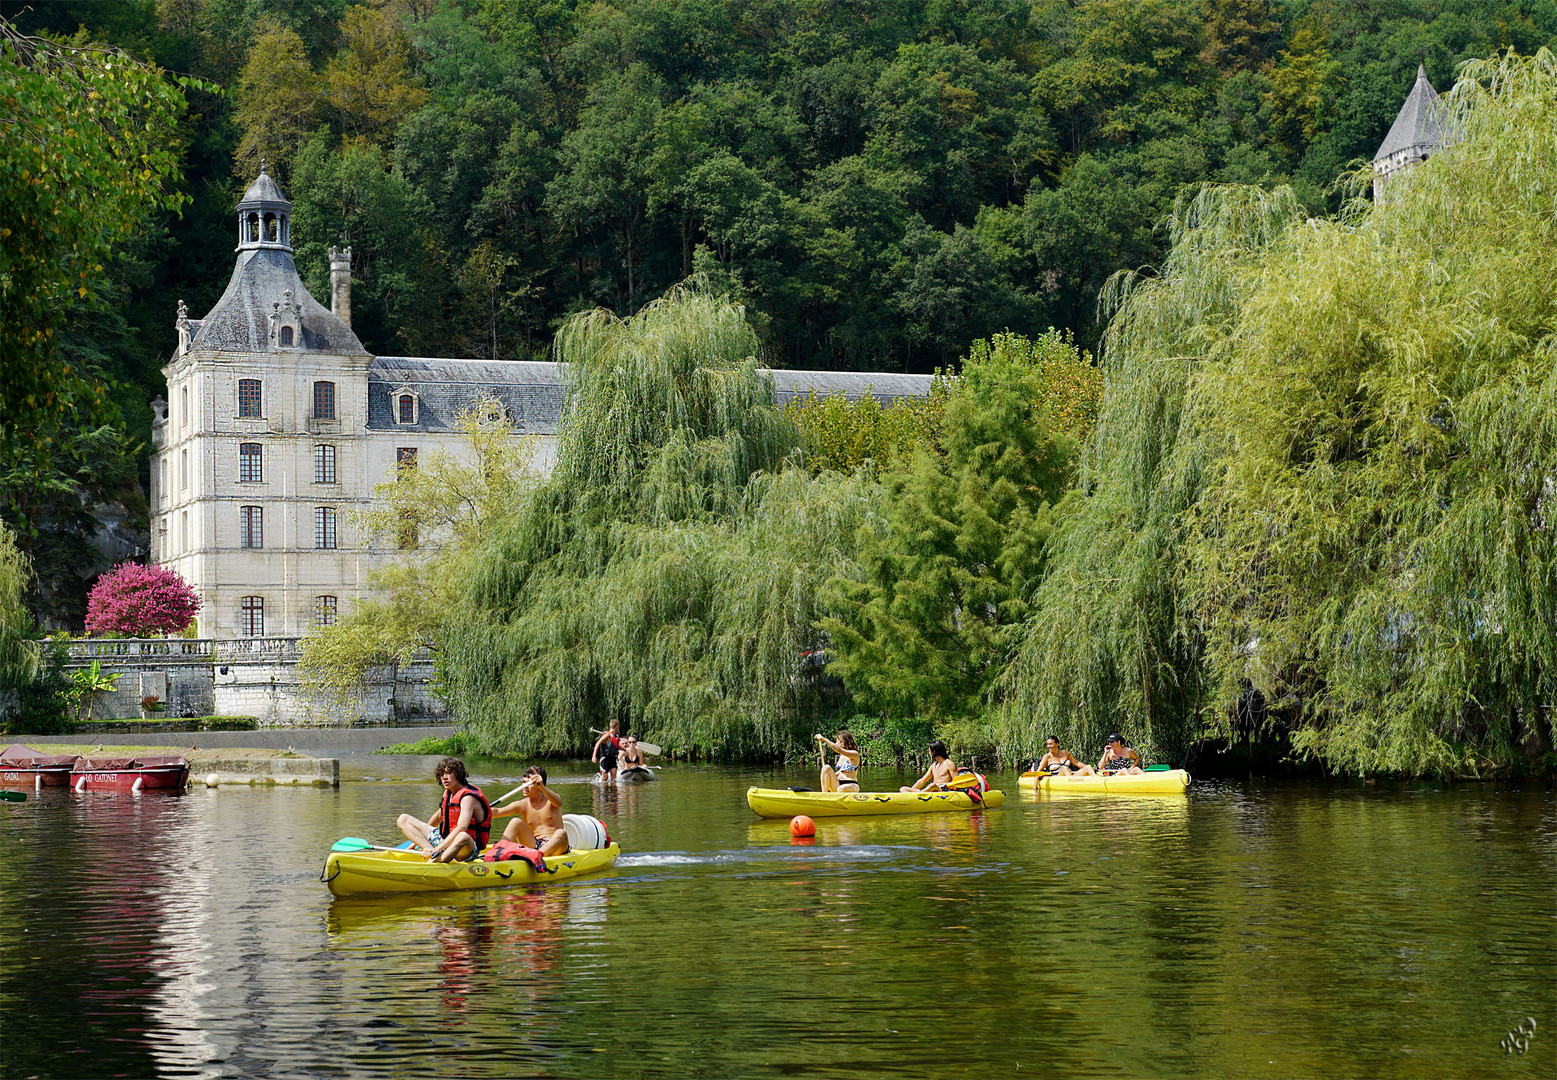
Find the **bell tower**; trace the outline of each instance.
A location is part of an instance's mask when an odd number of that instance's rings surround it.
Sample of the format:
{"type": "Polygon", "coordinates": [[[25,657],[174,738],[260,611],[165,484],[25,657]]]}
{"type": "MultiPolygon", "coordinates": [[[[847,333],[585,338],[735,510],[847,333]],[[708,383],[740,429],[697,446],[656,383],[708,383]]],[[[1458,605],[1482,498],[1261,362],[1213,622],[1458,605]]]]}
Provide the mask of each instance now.
{"type": "Polygon", "coordinates": [[[262,160],[260,173],[247,189],[237,206],[239,250],[273,249],[291,252],[290,231],[291,202],[286,198],[280,187],[269,175],[266,163],[262,160]]]}

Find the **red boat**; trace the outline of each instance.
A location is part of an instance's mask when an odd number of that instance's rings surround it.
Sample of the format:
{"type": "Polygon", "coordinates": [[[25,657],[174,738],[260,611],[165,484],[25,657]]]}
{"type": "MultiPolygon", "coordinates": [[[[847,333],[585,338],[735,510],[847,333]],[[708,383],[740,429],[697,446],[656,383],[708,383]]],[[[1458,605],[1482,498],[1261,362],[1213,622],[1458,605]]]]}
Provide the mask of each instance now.
{"type": "Polygon", "coordinates": [[[35,788],[67,786],[71,781],[71,775],[75,764],[79,759],[78,755],[48,755],[19,744],[13,744],[0,753],[0,785],[8,788],[23,787],[35,788]]]}
{"type": "Polygon", "coordinates": [[[79,758],[70,776],[70,784],[76,792],[93,791],[122,791],[165,790],[181,792],[188,783],[190,765],[183,756],[152,755],[129,758],[79,758]]]}

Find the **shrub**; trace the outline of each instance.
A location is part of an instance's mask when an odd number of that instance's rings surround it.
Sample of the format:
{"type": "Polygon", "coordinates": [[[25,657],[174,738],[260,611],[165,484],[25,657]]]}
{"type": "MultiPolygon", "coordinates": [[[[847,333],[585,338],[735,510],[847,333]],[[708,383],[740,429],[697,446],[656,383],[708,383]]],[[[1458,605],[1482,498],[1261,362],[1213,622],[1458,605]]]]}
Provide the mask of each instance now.
{"type": "Polygon", "coordinates": [[[201,605],[198,595],[175,571],[127,561],[98,579],[89,596],[86,620],[87,631],[94,634],[117,634],[134,637],[180,634],[191,624],[201,605]]]}

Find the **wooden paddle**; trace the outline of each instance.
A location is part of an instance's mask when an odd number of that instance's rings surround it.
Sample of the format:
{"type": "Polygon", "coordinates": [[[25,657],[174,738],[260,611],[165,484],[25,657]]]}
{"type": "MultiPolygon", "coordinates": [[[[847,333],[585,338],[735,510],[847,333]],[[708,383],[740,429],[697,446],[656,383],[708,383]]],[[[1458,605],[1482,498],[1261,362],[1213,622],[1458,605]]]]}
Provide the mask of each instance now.
{"type": "MultiPolygon", "coordinates": [[[[659,745],[647,742],[640,739],[638,742],[638,747],[645,755],[654,756],[663,756],[663,750],[659,745]]],[[[592,733],[601,734],[607,733],[599,729],[590,729],[592,733]]]]}
{"type": "Polygon", "coordinates": [[[0,801],[22,802],[26,801],[26,797],[25,793],[19,791],[5,790],[0,790],[0,801]]]}

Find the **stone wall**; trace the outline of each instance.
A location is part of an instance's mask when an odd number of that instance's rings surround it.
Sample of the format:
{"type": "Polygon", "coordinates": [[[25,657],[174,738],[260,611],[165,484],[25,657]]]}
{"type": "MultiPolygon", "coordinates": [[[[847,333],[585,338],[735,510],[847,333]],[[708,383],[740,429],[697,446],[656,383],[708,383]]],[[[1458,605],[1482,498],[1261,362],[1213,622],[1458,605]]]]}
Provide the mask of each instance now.
{"type": "Polygon", "coordinates": [[[156,695],[165,705],[164,716],[171,719],[209,715],[254,716],[260,727],[333,726],[419,722],[447,718],[446,705],[431,692],[433,668],[430,656],[420,654],[412,663],[374,670],[360,691],[344,702],[324,698],[304,685],[298,674],[299,638],[250,638],[246,639],[121,639],[70,643],[68,668],[85,668],[95,659],[104,673],[118,675],[116,690],[98,695],[92,714],[97,720],[139,717],[143,698],[156,695]]]}

